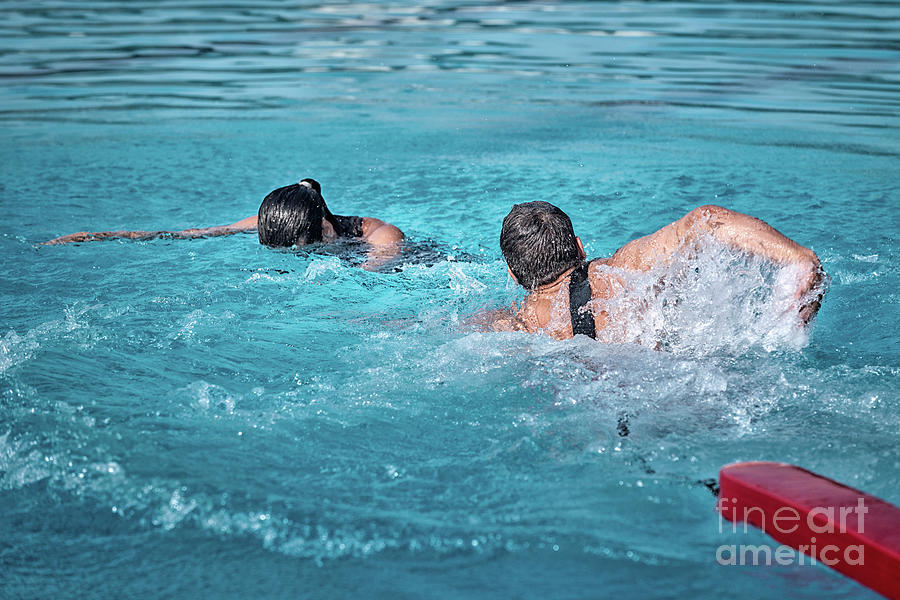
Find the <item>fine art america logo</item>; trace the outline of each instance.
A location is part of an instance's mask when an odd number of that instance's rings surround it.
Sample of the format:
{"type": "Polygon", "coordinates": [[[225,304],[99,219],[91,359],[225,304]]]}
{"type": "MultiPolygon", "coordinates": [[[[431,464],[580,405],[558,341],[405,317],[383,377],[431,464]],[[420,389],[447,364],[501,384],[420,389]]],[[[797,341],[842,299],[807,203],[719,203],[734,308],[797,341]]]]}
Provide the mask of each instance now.
{"type": "Polygon", "coordinates": [[[719,534],[726,533],[725,519],[729,519],[731,533],[736,533],[742,524],[744,533],[748,533],[748,523],[752,523],[762,531],[776,539],[790,538],[794,542],[797,532],[809,532],[808,543],[794,543],[795,548],[787,545],[751,544],[723,544],[716,549],[716,559],[719,565],[814,565],[820,562],[830,567],[840,565],[858,566],[864,564],[864,544],[833,543],[844,541],[839,537],[849,532],[864,534],[865,515],[868,511],[863,498],[858,498],[857,506],[815,507],[803,514],[794,507],[784,505],[768,515],[761,507],[736,507],[737,498],[720,498],[717,504],[719,515],[719,534]],[[855,515],[853,527],[848,526],[848,518],[855,515]]]}

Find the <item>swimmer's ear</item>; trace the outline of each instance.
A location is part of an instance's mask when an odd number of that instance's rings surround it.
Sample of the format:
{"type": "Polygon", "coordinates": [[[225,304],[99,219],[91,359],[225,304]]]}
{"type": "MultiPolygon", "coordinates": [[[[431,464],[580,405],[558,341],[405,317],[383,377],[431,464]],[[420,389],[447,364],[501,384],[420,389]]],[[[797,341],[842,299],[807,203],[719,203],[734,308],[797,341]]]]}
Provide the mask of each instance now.
{"type": "Polygon", "coordinates": [[[517,279],[508,266],[507,268],[509,276],[511,277],[516,284],[520,284],[519,283],[517,279]]]}
{"type": "Polygon", "coordinates": [[[583,260],[586,258],[586,254],[584,250],[582,242],[580,239],[580,237],[576,237],[576,241],[579,251],[580,258],[583,260]]]}

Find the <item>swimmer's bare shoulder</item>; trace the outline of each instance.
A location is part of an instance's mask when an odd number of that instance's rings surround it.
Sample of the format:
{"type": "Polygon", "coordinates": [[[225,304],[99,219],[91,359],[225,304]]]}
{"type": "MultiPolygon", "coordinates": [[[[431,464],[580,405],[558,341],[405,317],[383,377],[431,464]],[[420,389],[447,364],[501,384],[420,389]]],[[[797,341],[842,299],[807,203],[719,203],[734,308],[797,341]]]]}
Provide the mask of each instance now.
{"type": "Polygon", "coordinates": [[[361,266],[364,270],[377,271],[400,253],[405,237],[402,231],[396,226],[376,218],[368,217],[363,217],[361,226],[362,240],[368,243],[370,247],[366,261],[361,266]]]}
{"type": "Polygon", "coordinates": [[[396,226],[376,218],[368,217],[363,217],[362,224],[362,239],[373,245],[382,245],[397,244],[404,241],[405,237],[402,231],[396,226]]]}

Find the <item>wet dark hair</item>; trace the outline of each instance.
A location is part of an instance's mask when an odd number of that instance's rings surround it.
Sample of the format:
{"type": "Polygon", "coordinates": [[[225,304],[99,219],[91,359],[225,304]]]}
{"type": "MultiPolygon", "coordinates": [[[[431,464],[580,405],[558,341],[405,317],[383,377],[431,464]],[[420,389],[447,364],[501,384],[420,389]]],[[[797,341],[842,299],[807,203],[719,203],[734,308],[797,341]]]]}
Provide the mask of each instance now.
{"type": "Polygon", "coordinates": [[[323,212],[323,218],[329,222],[335,230],[336,233],[341,234],[342,228],[338,220],[331,212],[324,201],[321,190],[321,187],[318,181],[310,178],[306,178],[300,181],[300,184],[307,183],[318,193],[321,200],[322,200],[323,212]]]}
{"type": "Polygon", "coordinates": [[[535,201],[515,205],[504,219],[500,237],[501,250],[511,271],[521,285],[530,290],[552,282],[568,269],[578,266],[582,260],[570,218],[560,209],[544,201],[535,201]]]}
{"type": "Polygon", "coordinates": [[[318,242],[322,240],[322,221],[329,213],[322,197],[319,183],[311,179],[304,179],[298,184],[294,184],[274,190],[265,197],[259,209],[257,229],[260,243],[272,247],[287,247],[318,242]],[[305,181],[308,185],[302,185],[305,181]]]}
{"type": "Polygon", "coordinates": [[[318,181],[311,178],[305,178],[300,181],[299,184],[307,183],[318,193],[321,198],[322,196],[321,187],[318,181]]]}

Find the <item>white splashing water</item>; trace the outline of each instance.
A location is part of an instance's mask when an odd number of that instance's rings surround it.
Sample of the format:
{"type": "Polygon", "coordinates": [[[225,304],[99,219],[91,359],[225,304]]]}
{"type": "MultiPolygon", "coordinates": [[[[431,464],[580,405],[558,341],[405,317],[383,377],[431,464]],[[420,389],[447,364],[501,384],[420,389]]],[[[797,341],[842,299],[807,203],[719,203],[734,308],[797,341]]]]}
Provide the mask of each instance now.
{"type": "Polygon", "coordinates": [[[794,297],[802,271],[795,265],[781,266],[762,258],[747,255],[708,238],[702,240],[690,254],[677,254],[671,263],[641,273],[617,269],[607,269],[624,281],[624,291],[604,305],[612,318],[602,341],[624,341],[673,352],[707,355],[715,353],[739,354],[751,348],[761,348],[767,351],[803,348],[809,341],[809,328],[803,324],[798,314],[799,308],[805,301],[821,292],[820,288],[812,289],[800,300],[794,297]]]}

